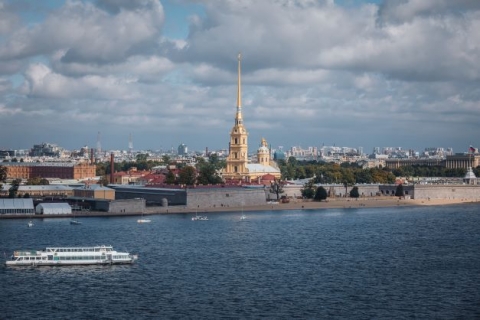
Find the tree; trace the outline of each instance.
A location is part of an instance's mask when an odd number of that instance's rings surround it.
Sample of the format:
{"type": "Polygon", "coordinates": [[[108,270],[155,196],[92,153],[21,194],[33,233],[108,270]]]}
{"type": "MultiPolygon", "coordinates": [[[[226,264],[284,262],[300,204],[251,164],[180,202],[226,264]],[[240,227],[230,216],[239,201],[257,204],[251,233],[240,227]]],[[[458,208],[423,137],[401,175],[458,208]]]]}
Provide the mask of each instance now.
{"type": "Polygon", "coordinates": [[[162,162],[166,165],[170,164],[171,159],[170,156],[166,155],[163,155],[162,158],[162,162]]]}
{"type": "Polygon", "coordinates": [[[0,182],[5,182],[7,178],[7,174],[8,168],[5,166],[0,166],[0,182]]]}
{"type": "Polygon", "coordinates": [[[29,193],[25,193],[23,197],[24,198],[30,198],[30,194],[29,193]]]}
{"type": "Polygon", "coordinates": [[[205,163],[199,167],[199,174],[197,178],[198,184],[208,185],[209,184],[215,185],[216,184],[222,183],[222,179],[221,178],[218,174],[214,165],[210,163],[205,163]]]}
{"type": "Polygon", "coordinates": [[[146,162],[149,155],[147,154],[137,154],[136,157],[136,161],[138,162],[142,162],[142,161],[146,162]]]}
{"type": "Polygon", "coordinates": [[[402,184],[398,184],[396,188],[395,195],[396,196],[400,198],[404,198],[405,194],[404,193],[403,185],[402,184]]]}
{"type": "Polygon", "coordinates": [[[27,185],[48,185],[50,184],[48,180],[44,178],[38,177],[32,177],[26,180],[28,181],[24,184],[27,185]]]}
{"type": "Polygon", "coordinates": [[[288,164],[294,166],[292,167],[296,167],[298,163],[297,159],[293,156],[290,156],[288,159],[288,164]]]}
{"type": "Polygon", "coordinates": [[[179,175],[179,183],[183,185],[194,185],[196,181],[196,176],[197,176],[195,168],[194,168],[190,166],[186,166],[180,170],[179,175]]]}
{"type": "Polygon", "coordinates": [[[306,177],[305,168],[303,167],[297,167],[295,171],[295,178],[298,179],[305,179],[306,177]]]}
{"type": "Polygon", "coordinates": [[[310,199],[314,198],[315,192],[316,188],[315,190],[314,180],[312,179],[305,183],[303,189],[301,189],[302,196],[305,198],[310,199]]]}
{"type": "Polygon", "coordinates": [[[110,183],[106,175],[104,175],[99,179],[98,184],[99,184],[103,186],[106,186],[110,183]]]}
{"type": "Polygon", "coordinates": [[[276,179],[271,183],[270,192],[276,194],[278,201],[280,198],[280,194],[284,192],[283,188],[284,182],[276,179]]]}
{"type": "Polygon", "coordinates": [[[15,198],[17,195],[18,189],[21,182],[21,179],[15,179],[14,181],[13,179],[11,186],[9,190],[9,194],[8,197],[11,198],[15,198]]]}
{"type": "Polygon", "coordinates": [[[174,174],[170,169],[167,174],[164,183],[165,181],[165,184],[173,185],[176,184],[176,178],[174,174]]]}
{"type": "Polygon", "coordinates": [[[317,188],[315,194],[314,199],[319,201],[326,200],[327,198],[327,193],[326,189],[322,186],[321,186],[317,188]]]}
{"type": "Polygon", "coordinates": [[[103,176],[107,173],[106,168],[106,163],[97,163],[96,166],[96,176],[103,176]]]}
{"type": "Polygon", "coordinates": [[[218,170],[224,167],[225,163],[224,161],[220,161],[220,160],[217,154],[215,153],[211,153],[209,156],[208,162],[216,169],[214,170],[218,170]]]}
{"type": "Polygon", "coordinates": [[[350,197],[353,198],[359,198],[360,194],[359,195],[359,191],[357,186],[354,186],[350,191],[350,197]]]}
{"type": "Polygon", "coordinates": [[[342,174],[342,183],[345,188],[345,197],[347,197],[348,189],[348,187],[353,186],[355,182],[355,178],[353,172],[350,168],[342,168],[341,172],[342,174]]]}

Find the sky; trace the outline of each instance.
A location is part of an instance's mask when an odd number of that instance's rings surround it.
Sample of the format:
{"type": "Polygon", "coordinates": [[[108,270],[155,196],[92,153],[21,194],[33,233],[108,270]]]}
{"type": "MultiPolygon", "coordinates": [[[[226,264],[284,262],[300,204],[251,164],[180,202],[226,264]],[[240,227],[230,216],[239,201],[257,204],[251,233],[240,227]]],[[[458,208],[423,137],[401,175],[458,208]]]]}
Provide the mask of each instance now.
{"type": "Polygon", "coordinates": [[[98,138],[103,150],[128,149],[130,136],[135,150],[167,150],[184,142],[190,150],[227,149],[230,131],[234,124],[237,86],[237,54],[242,53],[242,102],[244,123],[249,133],[249,150],[255,150],[263,137],[274,148],[337,146],[362,147],[367,154],[375,147],[397,147],[419,150],[429,147],[453,148],[455,152],[466,152],[469,146],[480,147],[480,1],[476,0],[219,0],[44,0],[0,0],[0,149],[27,149],[42,142],[53,143],[70,150],[88,146],[95,149],[98,138]]]}

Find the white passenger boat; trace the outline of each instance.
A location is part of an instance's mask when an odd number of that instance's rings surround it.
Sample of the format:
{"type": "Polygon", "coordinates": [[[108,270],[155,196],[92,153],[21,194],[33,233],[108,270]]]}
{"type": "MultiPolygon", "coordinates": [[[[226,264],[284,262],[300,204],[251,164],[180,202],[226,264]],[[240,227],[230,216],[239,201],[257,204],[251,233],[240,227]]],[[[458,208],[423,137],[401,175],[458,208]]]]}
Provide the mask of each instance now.
{"type": "Polygon", "coordinates": [[[132,264],[138,257],[129,253],[115,251],[112,246],[103,246],[85,247],[48,247],[44,250],[40,251],[34,250],[23,250],[15,251],[10,260],[6,261],[6,266],[52,266],[75,265],[98,265],[121,264],[132,264]]]}
{"type": "Polygon", "coordinates": [[[151,219],[141,218],[143,219],[139,219],[138,218],[137,223],[150,223],[151,221],[151,219]]]}

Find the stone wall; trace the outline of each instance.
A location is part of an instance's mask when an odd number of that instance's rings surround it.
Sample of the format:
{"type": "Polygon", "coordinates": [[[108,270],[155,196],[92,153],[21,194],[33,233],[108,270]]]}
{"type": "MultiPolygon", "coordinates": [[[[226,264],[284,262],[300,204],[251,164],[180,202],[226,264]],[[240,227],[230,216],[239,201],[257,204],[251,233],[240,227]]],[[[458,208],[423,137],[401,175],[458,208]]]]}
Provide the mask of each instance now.
{"type": "MultiPolygon", "coordinates": [[[[480,201],[480,185],[473,185],[451,184],[447,185],[433,184],[426,185],[417,184],[413,185],[403,185],[405,196],[410,197],[413,199],[470,199],[480,201]]],[[[393,185],[380,185],[380,193],[385,196],[394,196],[397,186],[392,184],[393,185]]]]}
{"type": "MultiPolygon", "coordinates": [[[[355,185],[358,187],[360,196],[363,197],[375,197],[379,191],[379,184],[370,184],[368,185],[355,185]]],[[[288,185],[283,187],[284,192],[279,196],[285,196],[289,198],[294,198],[301,197],[303,186],[299,185],[288,185]]],[[[345,197],[345,186],[338,184],[333,184],[331,185],[322,185],[327,191],[335,197],[345,197]]],[[[269,188],[267,188],[267,200],[276,200],[276,194],[269,192],[269,188]]],[[[353,186],[349,186],[347,189],[347,194],[348,196],[353,186]]]]}
{"type": "Polygon", "coordinates": [[[480,186],[470,185],[414,185],[414,199],[475,199],[480,202],[480,186]]]}
{"type": "Polygon", "coordinates": [[[173,205],[186,205],[186,193],[185,189],[171,189],[163,188],[143,187],[139,186],[117,185],[110,185],[108,186],[115,190],[115,199],[119,200],[141,198],[145,199],[148,205],[164,206],[164,204],[173,205]]]}
{"type": "Polygon", "coordinates": [[[145,212],[145,199],[131,199],[129,200],[114,200],[110,202],[109,203],[108,212],[113,213],[140,213],[145,212]]]}
{"type": "Polygon", "coordinates": [[[201,208],[224,207],[239,207],[243,206],[266,205],[266,194],[264,188],[243,188],[240,187],[236,188],[223,188],[187,189],[187,208],[201,208]]]}

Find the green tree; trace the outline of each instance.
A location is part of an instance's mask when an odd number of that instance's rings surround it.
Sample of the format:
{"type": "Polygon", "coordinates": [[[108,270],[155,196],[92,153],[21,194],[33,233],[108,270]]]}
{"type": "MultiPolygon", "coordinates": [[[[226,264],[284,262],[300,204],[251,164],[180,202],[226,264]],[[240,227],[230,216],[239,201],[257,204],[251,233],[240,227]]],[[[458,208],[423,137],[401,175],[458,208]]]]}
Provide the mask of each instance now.
{"type": "Polygon", "coordinates": [[[96,164],[96,176],[103,176],[107,174],[106,167],[106,163],[101,162],[96,164]]]}
{"type": "Polygon", "coordinates": [[[50,184],[48,180],[44,178],[38,177],[32,177],[26,180],[28,181],[24,184],[27,185],[48,185],[50,184]]]}
{"type": "Polygon", "coordinates": [[[0,166],[0,182],[5,182],[7,178],[7,176],[8,168],[5,166],[0,166]]]}
{"type": "Polygon", "coordinates": [[[176,178],[174,174],[171,170],[169,170],[166,176],[165,180],[165,184],[173,185],[176,184],[176,178]]]}
{"type": "Polygon", "coordinates": [[[170,156],[166,155],[164,155],[163,154],[162,159],[163,164],[168,165],[170,164],[171,160],[170,156]]]}
{"type": "Polygon", "coordinates": [[[283,188],[284,184],[285,183],[281,180],[279,180],[275,179],[271,184],[270,188],[270,192],[277,195],[276,196],[278,201],[280,198],[280,194],[284,192],[283,188]]]}
{"type": "Polygon", "coordinates": [[[372,183],[372,177],[371,173],[369,169],[361,169],[355,172],[355,182],[358,183],[372,183]]]}
{"type": "Polygon", "coordinates": [[[303,167],[296,167],[295,174],[295,179],[305,179],[306,177],[305,168],[303,167]]]}
{"type": "Polygon", "coordinates": [[[396,196],[400,198],[403,198],[405,196],[403,186],[402,184],[398,184],[396,188],[395,195],[396,196]]]}
{"type": "Polygon", "coordinates": [[[107,177],[108,176],[104,175],[98,180],[98,184],[103,186],[107,186],[110,182],[107,177]]]}
{"type": "Polygon", "coordinates": [[[285,159],[279,159],[276,161],[278,166],[280,167],[288,165],[287,164],[287,163],[285,159]]]}
{"type": "Polygon", "coordinates": [[[28,178],[25,184],[26,185],[39,185],[40,183],[39,184],[40,180],[40,177],[30,177],[32,178],[28,178]]]}
{"type": "Polygon", "coordinates": [[[314,199],[319,201],[326,200],[328,195],[326,190],[323,186],[319,186],[316,190],[315,194],[314,199]]]}
{"type": "Polygon", "coordinates": [[[23,198],[30,198],[30,194],[29,193],[25,193],[23,196],[23,198]]]}
{"type": "Polygon", "coordinates": [[[199,173],[197,179],[198,184],[201,184],[206,185],[210,184],[214,185],[222,183],[222,179],[221,178],[218,174],[216,169],[214,165],[210,163],[205,163],[199,167],[199,173]]]}
{"type": "Polygon", "coordinates": [[[350,191],[350,197],[353,198],[359,198],[360,194],[359,195],[359,191],[357,186],[354,186],[350,191]]]}
{"type": "Polygon", "coordinates": [[[197,176],[195,168],[194,168],[190,166],[186,166],[180,170],[179,175],[179,184],[192,186],[190,185],[195,185],[196,180],[196,176],[197,176]]]}
{"type": "Polygon", "coordinates": [[[341,172],[342,174],[342,183],[345,188],[345,197],[347,197],[348,187],[353,186],[355,183],[355,178],[352,169],[348,168],[342,168],[341,172]]]}
{"type": "Polygon", "coordinates": [[[293,156],[290,156],[288,159],[288,164],[293,165],[291,166],[296,167],[298,163],[297,159],[293,156]]]}
{"type": "Polygon", "coordinates": [[[218,170],[225,167],[226,166],[226,162],[221,160],[220,159],[216,153],[213,153],[209,155],[209,157],[208,162],[212,165],[213,165],[216,170],[218,170]]]}
{"type": "Polygon", "coordinates": [[[314,184],[314,180],[312,179],[310,180],[304,184],[303,188],[301,189],[301,193],[304,198],[310,199],[314,198],[315,194],[316,188],[314,184]]]}
{"type": "Polygon", "coordinates": [[[11,186],[9,190],[9,194],[8,197],[11,198],[15,198],[17,195],[18,189],[20,185],[21,181],[21,179],[15,179],[14,181],[13,179],[11,186]]]}
{"type": "Polygon", "coordinates": [[[142,161],[146,162],[149,155],[146,153],[144,154],[137,154],[136,157],[136,162],[138,162],[142,161]]]}

